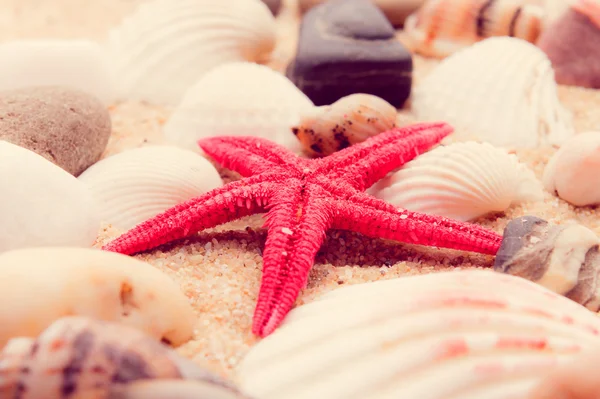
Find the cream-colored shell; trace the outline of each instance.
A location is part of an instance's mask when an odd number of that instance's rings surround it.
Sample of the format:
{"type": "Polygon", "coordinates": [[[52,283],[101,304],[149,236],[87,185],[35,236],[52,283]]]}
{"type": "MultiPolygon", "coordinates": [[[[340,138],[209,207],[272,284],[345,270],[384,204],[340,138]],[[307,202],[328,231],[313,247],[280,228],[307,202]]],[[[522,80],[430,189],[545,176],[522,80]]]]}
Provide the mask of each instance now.
{"type": "Polygon", "coordinates": [[[12,306],[3,306],[0,312],[0,348],[12,337],[35,337],[56,320],[64,316],[77,315],[118,322],[140,329],[156,339],[165,339],[178,346],[192,337],[195,315],[186,297],[170,277],[150,265],[130,257],[97,249],[64,248],[36,248],[12,251],[0,255],[0,302],[12,306]]]}
{"type": "Polygon", "coordinates": [[[86,40],[32,39],[28,40],[17,40],[4,43],[0,45],[0,91],[19,89],[27,87],[44,86],[63,86],[83,91],[96,97],[105,103],[111,102],[114,96],[111,69],[109,65],[109,58],[104,50],[99,44],[86,40]]]}
{"type": "Polygon", "coordinates": [[[495,37],[484,40],[445,59],[414,90],[412,96],[412,109],[418,119],[424,121],[443,120],[455,126],[454,137],[461,140],[472,139],[489,142],[495,145],[512,148],[536,148],[546,145],[559,145],[574,134],[572,115],[563,107],[558,98],[554,72],[548,58],[539,48],[523,40],[509,37],[495,37]]]}
{"type": "Polygon", "coordinates": [[[120,99],[139,100],[168,105],[176,105],[187,89],[209,70],[226,62],[239,61],[259,61],[266,60],[275,46],[275,20],[267,6],[259,0],[229,0],[225,1],[203,0],[152,0],[141,5],[136,11],[110,32],[108,47],[112,55],[120,90],[118,94],[120,99]]]}
{"type": "Polygon", "coordinates": [[[524,279],[484,270],[467,270],[406,277],[356,285],[335,290],[306,305],[294,309],[280,328],[255,346],[242,361],[237,371],[240,387],[250,395],[263,399],[303,399],[308,398],[353,399],[363,398],[376,399],[488,399],[527,398],[526,393],[557,365],[570,361],[581,351],[599,345],[600,318],[574,302],[524,279]]]}
{"type": "Polygon", "coordinates": [[[79,178],[91,191],[99,205],[101,220],[121,229],[126,230],[180,203],[203,194],[223,184],[218,172],[208,160],[194,152],[170,146],[148,146],[122,152],[104,159],[87,169],[79,178]]]}
{"type": "Polygon", "coordinates": [[[233,391],[205,381],[165,379],[159,380],[144,380],[130,384],[118,390],[118,399],[217,399],[251,399],[233,391]]]}
{"type": "Polygon", "coordinates": [[[352,145],[360,143],[371,137],[396,127],[397,112],[396,108],[383,99],[369,94],[357,93],[342,98],[330,105],[315,107],[302,115],[300,123],[291,129],[303,145],[304,151],[313,156],[326,156],[352,145]]]}
{"type": "Polygon", "coordinates": [[[189,89],[181,103],[164,126],[164,133],[167,140],[185,148],[198,149],[197,142],[200,138],[223,135],[264,137],[295,151],[300,151],[300,143],[291,132],[291,128],[300,122],[300,115],[313,107],[311,100],[283,75],[265,66],[246,62],[228,64],[215,69],[205,75],[199,82],[189,89]]]}
{"type": "Polygon", "coordinates": [[[564,144],[552,157],[544,170],[543,183],[547,190],[575,206],[583,206],[600,204],[600,132],[586,132],[577,135],[564,144]]]}
{"type": "Polygon", "coordinates": [[[0,141],[0,180],[2,187],[2,193],[0,199],[0,252],[21,248],[43,246],[68,246],[91,247],[96,239],[100,226],[98,207],[89,189],[72,175],[36,153],[24,148],[5,141],[0,141]]]}
{"type": "Polygon", "coordinates": [[[402,169],[389,175],[376,184],[371,191],[373,195],[399,207],[414,211],[438,215],[464,221],[470,220],[491,212],[503,212],[513,204],[528,201],[540,201],[544,198],[542,185],[531,171],[513,155],[488,143],[466,142],[437,147],[405,165],[402,169]]]}

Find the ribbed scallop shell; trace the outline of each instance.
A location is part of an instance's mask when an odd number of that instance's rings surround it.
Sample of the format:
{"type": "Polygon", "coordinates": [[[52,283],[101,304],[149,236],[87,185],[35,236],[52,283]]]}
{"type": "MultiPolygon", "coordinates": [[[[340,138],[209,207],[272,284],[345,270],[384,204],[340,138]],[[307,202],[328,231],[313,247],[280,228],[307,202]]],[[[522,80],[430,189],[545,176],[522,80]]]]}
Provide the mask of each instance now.
{"type": "Polygon", "coordinates": [[[443,216],[464,221],[470,220],[491,212],[502,212],[509,208],[511,204],[528,201],[542,201],[544,189],[531,170],[519,162],[515,155],[511,155],[504,150],[485,143],[467,142],[453,144],[436,148],[420,156],[408,163],[400,170],[391,174],[376,184],[370,192],[375,196],[381,198],[397,207],[415,211],[443,216]]]}
{"type": "Polygon", "coordinates": [[[308,304],[294,309],[280,328],[255,346],[238,367],[239,386],[250,395],[263,399],[295,399],[316,398],[339,399],[491,399],[526,398],[528,390],[557,365],[571,360],[583,350],[599,345],[600,320],[597,315],[575,303],[527,280],[485,270],[468,270],[406,277],[356,285],[335,290],[308,304]]]}
{"type": "Polygon", "coordinates": [[[118,27],[110,31],[109,46],[112,53],[121,90],[119,94],[121,99],[141,100],[155,103],[176,105],[187,89],[209,70],[226,62],[239,61],[258,61],[266,59],[275,46],[275,21],[268,7],[259,0],[229,0],[225,1],[203,0],[153,0],[142,5],[118,27]]]}
{"type": "Polygon", "coordinates": [[[197,149],[197,142],[200,138],[223,135],[262,137],[283,145],[292,150],[300,150],[300,144],[290,129],[299,122],[301,114],[313,108],[311,100],[283,75],[265,66],[246,62],[229,64],[216,68],[207,74],[187,92],[182,102],[165,125],[163,130],[166,138],[171,142],[186,148],[197,149]]]}
{"type": "Polygon", "coordinates": [[[445,57],[459,50],[469,46],[488,37],[499,36],[513,36],[534,43],[541,32],[543,9],[539,7],[524,5],[522,0],[428,0],[419,10],[407,18],[405,28],[414,51],[426,56],[437,57],[445,57]]]}
{"type": "Polygon", "coordinates": [[[509,37],[497,37],[484,40],[443,60],[414,90],[412,96],[412,110],[420,121],[444,120],[456,127],[453,137],[460,139],[473,139],[489,142],[497,146],[523,148],[536,148],[547,144],[558,145],[574,134],[572,115],[559,102],[552,66],[547,56],[537,47],[523,40],[509,37]]]}
{"type": "Polygon", "coordinates": [[[395,127],[397,112],[396,108],[383,99],[373,95],[359,93],[344,97],[330,105],[316,107],[303,114],[299,124],[291,129],[303,145],[304,151],[313,156],[326,156],[352,145],[362,142],[371,137],[395,127]]]}
{"type": "Polygon", "coordinates": [[[122,152],[104,159],[88,169],[77,178],[90,188],[101,208],[100,215],[102,220],[122,229],[128,229],[146,220],[171,207],[207,192],[223,184],[217,171],[208,160],[194,152],[170,146],[149,146],[122,152]]]}

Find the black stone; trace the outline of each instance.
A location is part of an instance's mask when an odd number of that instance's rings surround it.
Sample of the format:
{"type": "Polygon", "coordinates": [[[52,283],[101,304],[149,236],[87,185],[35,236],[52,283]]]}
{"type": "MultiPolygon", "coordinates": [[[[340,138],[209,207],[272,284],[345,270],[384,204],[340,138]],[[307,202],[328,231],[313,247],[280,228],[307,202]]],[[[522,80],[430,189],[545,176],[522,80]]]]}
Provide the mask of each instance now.
{"type": "Polygon", "coordinates": [[[331,0],[313,8],[304,15],[301,25],[296,59],[287,67],[286,76],[317,105],[328,105],[345,96],[356,93],[372,94],[384,99],[400,109],[409,96],[411,91],[413,62],[411,54],[395,37],[395,31],[381,10],[369,0],[331,0]]]}
{"type": "Polygon", "coordinates": [[[277,15],[280,10],[281,6],[281,0],[262,0],[268,7],[272,13],[273,15],[277,15]]]}

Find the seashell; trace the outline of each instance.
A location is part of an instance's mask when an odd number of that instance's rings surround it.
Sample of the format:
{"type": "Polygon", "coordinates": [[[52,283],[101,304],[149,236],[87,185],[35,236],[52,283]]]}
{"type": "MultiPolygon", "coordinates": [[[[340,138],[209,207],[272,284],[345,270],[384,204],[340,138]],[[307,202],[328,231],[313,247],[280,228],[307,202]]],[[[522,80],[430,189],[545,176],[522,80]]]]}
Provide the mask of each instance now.
{"type": "Polygon", "coordinates": [[[546,189],[568,202],[576,206],[584,206],[600,204],[600,177],[597,172],[600,165],[600,132],[587,132],[578,134],[565,143],[552,157],[545,168],[543,176],[543,183],[546,189]]]}
{"type": "Polygon", "coordinates": [[[399,170],[387,176],[373,187],[372,194],[398,207],[414,211],[438,215],[464,221],[470,220],[492,212],[503,212],[513,204],[528,201],[541,201],[543,197],[543,188],[532,171],[518,161],[517,157],[487,143],[465,142],[438,147],[418,157],[399,170]]]}
{"type": "Polygon", "coordinates": [[[475,138],[501,147],[535,148],[545,145],[559,145],[574,134],[572,115],[560,103],[551,63],[543,52],[532,44],[520,39],[505,37],[494,37],[482,41],[445,59],[414,90],[412,100],[412,110],[421,121],[444,120],[456,127],[453,137],[462,140],[475,138]]]}
{"type": "Polygon", "coordinates": [[[405,31],[414,51],[425,56],[442,58],[467,47],[488,37],[501,36],[509,36],[519,38],[534,43],[541,32],[544,12],[542,8],[532,5],[524,5],[522,0],[428,0],[418,10],[407,18],[405,25],[405,31]]]}
{"type": "Polygon", "coordinates": [[[109,321],[116,321],[140,329],[153,337],[178,346],[191,339],[196,318],[188,300],[171,278],[154,267],[131,257],[96,249],[64,248],[35,248],[6,252],[0,256],[0,300],[6,303],[12,303],[17,305],[0,309],[0,348],[11,338],[21,336],[34,337],[59,318],[70,315],[86,316],[109,321]],[[29,296],[23,293],[36,293],[29,296]]]}
{"type": "Polygon", "coordinates": [[[163,379],[159,380],[141,380],[112,390],[109,399],[245,399],[249,398],[232,389],[226,389],[211,382],[207,382],[192,380],[172,380],[163,379]]]}
{"type": "Polygon", "coordinates": [[[82,91],[92,95],[105,103],[111,102],[114,97],[113,86],[109,58],[101,46],[91,41],[83,40],[38,39],[36,40],[16,40],[0,44],[0,91],[5,91],[40,86],[61,86],[82,91]]]}
{"type": "Polygon", "coordinates": [[[292,310],[280,328],[253,347],[238,367],[237,374],[240,388],[249,394],[264,399],[326,398],[331,399],[366,398],[372,399],[525,398],[528,391],[556,366],[572,360],[579,353],[600,344],[600,319],[593,313],[573,302],[525,279],[484,270],[465,270],[406,277],[367,283],[337,289],[308,304],[292,310]]]}
{"type": "Polygon", "coordinates": [[[304,151],[313,156],[326,156],[355,144],[362,142],[371,137],[395,127],[397,112],[396,108],[383,99],[373,95],[362,94],[353,94],[342,98],[331,105],[316,107],[303,115],[299,124],[291,129],[303,146],[304,151]]]}
{"type": "MultiPolygon", "coordinates": [[[[21,397],[25,399],[41,399],[65,397],[64,392],[69,392],[68,396],[93,398],[113,397],[111,391],[122,389],[129,384],[142,381],[154,381],[162,379],[175,379],[180,381],[187,378],[199,379],[199,384],[212,388],[213,392],[228,394],[236,391],[231,385],[203,370],[164,345],[135,329],[114,323],[109,323],[82,317],[66,317],[56,321],[46,329],[34,340],[28,340],[28,345],[17,337],[18,348],[10,341],[5,349],[0,355],[0,365],[3,372],[0,376],[0,397],[21,397]],[[25,395],[17,395],[21,390],[25,395]]],[[[215,399],[215,396],[195,396],[196,399],[208,398],[215,399]]],[[[241,396],[228,396],[235,399],[241,396]]]]}
{"type": "Polygon", "coordinates": [[[207,192],[223,184],[218,172],[209,161],[194,152],[170,146],[148,146],[122,152],[104,159],[87,169],[78,179],[89,187],[100,207],[100,216],[102,220],[124,230],[129,229],[171,207],[207,192]]]}
{"type": "Polygon", "coordinates": [[[261,0],[232,0],[224,1],[202,0],[154,0],[143,4],[130,16],[110,32],[108,47],[116,64],[115,68],[121,90],[118,94],[120,99],[139,100],[168,105],[176,105],[188,88],[211,69],[227,62],[240,61],[264,61],[275,47],[275,20],[268,7],[261,0]]]}
{"type": "Polygon", "coordinates": [[[197,141],[204,137],[226,135],[263,137],[294,150],[300,150],[300,143],[289,130],[300,121],[300,115],[313,107],[312,102],[283,75],[265,66],[249,63],[231,63],[215,69],[207,74],[187,92],[182,102],[164,126],[164,134],[168,140],[183,147],[197,149],[197,141]]]}
{"type": "Polygon", "coordinates": [[[583,226],[573,223],[557,226],[551,225],[545,220],[529,216],[525,216],[510,221],[504,231],[502,244],[496,256],[494,270],[528,279],[569,298],[585,306],[592,311],[600,311],[600,256],[598,250],[600,240],[595,233],[583,226]]]}
{"type": "Polygon", "coordinates": [[[556,81],[560,84],[600,89],[600,2],[593,0],[577,0],[572,2],[571,8],[565,12],[542,33],[537,44],[548,56],[554,67],[556,75],[556,81]]]}

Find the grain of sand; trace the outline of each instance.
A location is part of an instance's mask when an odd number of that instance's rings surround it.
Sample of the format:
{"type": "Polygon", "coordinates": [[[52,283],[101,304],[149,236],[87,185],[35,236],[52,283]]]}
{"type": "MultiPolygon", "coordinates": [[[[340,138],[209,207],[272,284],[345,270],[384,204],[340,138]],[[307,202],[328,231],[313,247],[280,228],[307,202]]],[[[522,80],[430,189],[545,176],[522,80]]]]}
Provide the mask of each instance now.
{"type": "MultiPolygon", "coordinates": [[[[258,340],[250,332],[252,315],[261,277],[261,253],[266,235],[260,215],[240,220],[200,234],[192,239],[138,256],[174,278],[189,298],[198,315],[194,339],[178,349],[181,353],[218,373],[231,376],[237,363],[258,340]]],[[[307,286],[296,304],[304,304],[321,294],[347,285],[410,275],[478,267],[489,267],[494,259],[490,257],[450,251],[424,248],[367,238],[350,232],[330,231],[318,255],[307,286]]],[[[144,0],[0,0],[0,39],[31,38],[88,38],[102,41],[108,29],[144,0]]],[[[162,142],[160,129],[172,110],[140,103],[122,103],[111,106],[113,133],[104,157],[129,149],[162,142]]],[[[476,221],[500,233],[510,219],[532,213],[555,223],[575,220],[600,233],[599,210],[587,207],[576,209],[546,192],[544,202],[527,204],[476,221]]],[[[574,113],[577,131],[600,130],[600,91],[577,88],[559,87],[560,100],[574,113]]],[[[298,17],[291,0],[278,20],[279,38],[271,66],[281,71],[295,49],[298,17]]],[[[529,165],[540,179],[545,165],[555,149],[517,151],[518,157],[529,165]]],[[[422,78],[437,62],[416,57],[416,79],[422,78]]],[[[122,233],[106,225],[98,241],[98,246],[122,233]]],[[[231,178],[231,173],[221,171],[226,180],[231,178]]]]}

